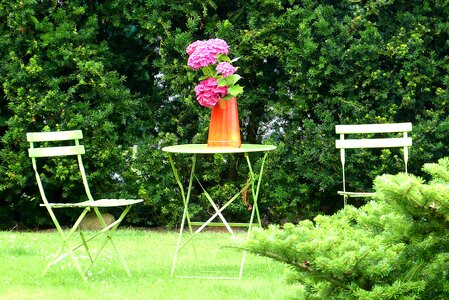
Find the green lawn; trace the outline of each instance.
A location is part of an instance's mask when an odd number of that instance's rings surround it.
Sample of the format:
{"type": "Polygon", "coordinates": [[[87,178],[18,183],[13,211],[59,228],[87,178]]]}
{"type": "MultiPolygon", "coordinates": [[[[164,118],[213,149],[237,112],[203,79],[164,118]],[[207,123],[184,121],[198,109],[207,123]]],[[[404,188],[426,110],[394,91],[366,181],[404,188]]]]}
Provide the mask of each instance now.
{"type": "MultiPolygon", "coordinates": [[[[255,256],[251,254],[247,255],[243,278],[239,280],[199,279],[170,277],[171,266],[177,239],[177,232],[169,231],[154,231],[123,229],[116,232],[115,239],[123,253],[133,276],[127,277],[118,259],[116,259],[111,245],[107,246],[89,274],[88,284],[84,284],[68,258],[53,266],[44,277],[42,273],[49,259],[59,246],[57,231],[37,232],[0,232],[0,263],[2,270],[0,274],[0,299],[184,299],[294,299],[301,298],[299,289],[286,283],[284,275],[285,266],[265,258],[255,256]]],[[[191,243],[178,256],[178,261],[175,275],[197,275],[238,276],[240,261],[242,252],[231,248],[221,247],[234,243],[228,233],[204,232],[195,238],[197,262],[191,243]]],[[[83,266],[87,266],[87,258],[81,250],[77,252],[83,266]]]]}

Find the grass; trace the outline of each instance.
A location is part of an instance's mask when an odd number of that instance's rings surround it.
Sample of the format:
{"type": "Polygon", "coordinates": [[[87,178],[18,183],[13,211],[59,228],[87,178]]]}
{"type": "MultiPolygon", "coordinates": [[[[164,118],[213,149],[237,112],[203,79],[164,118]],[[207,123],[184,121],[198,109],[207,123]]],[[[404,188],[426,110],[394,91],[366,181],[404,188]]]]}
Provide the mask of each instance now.
{"type": "MultiPolygon", "coordinates": [[[[36,232],[0,232],[0,299],[7,299],[297,299],[300,291],[294,286],[287,284],[284,277],[285,266],[265,258],[248,253],[242,280],[232,280],[179,278],[170,274],[178,233],[171,231],[157,231],[122,229],[115,232],[115,241],[122,251],[133,277],[126,275],[110,244],[105,248],[89,274],[88,284],[84,283],[78,273],[71,265],[71,260],[67,258],[52,267],[46,275],[42,276],[43,271],[49,259],[59,246],[59,237],[56,231],[36,232]]],[[[195,275],[238,276],[242,252],[231,248],[221,246],[231,245],[232,241],[229,234],[209,231],[200,234],[194,239],[198,263],[196,262],[192,244],[188,245],[178,256],[175,275],[195,275]],[[213,273],[202,273],[203,269],[213,273]]],[[[87,267],[88,258],[80,251],[76,251],[82,266],[87,267]]]]}

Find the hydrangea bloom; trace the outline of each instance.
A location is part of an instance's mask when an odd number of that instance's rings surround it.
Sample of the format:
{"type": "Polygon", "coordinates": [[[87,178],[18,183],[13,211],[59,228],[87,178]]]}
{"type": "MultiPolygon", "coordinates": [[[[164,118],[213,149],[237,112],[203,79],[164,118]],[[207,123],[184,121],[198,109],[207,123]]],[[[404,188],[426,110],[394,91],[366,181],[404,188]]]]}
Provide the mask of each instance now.
{"type": "Polygon", "coordinates": [[[199,40],[197,41],[196,41],[190,44],[186,49],[187,54],[190,55],[194,52],[197,47],[202,45],[206,42],[199,40]]]}
{"type": "Polygon", "coordinates": [[[240,79],[240,76],[234,77],[228,77],[235,73],[237,69],[230,63],[230,59],[227,55],[230,47],[223,39],[210,39],[208,40],[199,40],[192,43],[186,48],[186,52],[189,56],[187,64],[192,70],[202,69],[203,73],[202,79],[208,78],[200,82],[195,88],[196,96],[199,103],[206,107],[213,107],[222,98],[227,100],[232,98],[243,92],[243,87],[235,83],[240,79]],[[219,81],[224,86],[217,86],[219,81]]]}
{"type": "Polygon", "coordinates": [[[215,64],[217,61],[216,55],[209,53],[211,52],[201,51],[194,51],[189,57],[188,62],[188,66],[195,70],[205,67],[212,64],[215,64]]]}
{"type": "Polygon", "coordinates": [[[216,68],[217,74],[222,74],[223,77],[226,77],[230,75],[234,74],[237,69],[237,68],[233,66],[228,62],[220,62],[217,66],[216,68]]]}
{"type": "Polygon", "coordinates": [[[227,54],[229,50],[229,47],[225,41],[221,39],[211,39],[206,41],[197,41],[191,44],[187,47],[186,51],[189,55],[188,64],[191,68],[195,70],[210,65],[217,64],[217,54],[227,54]]]}
{"type": "Polygon", "coordinates": [[[229,48],[228,44],[224,40],[220,39],[211,39],[207,41],[207,43],[210,47],[211,51],[215,52],[217,54],[228,54],[229,48]]]}
{"type": "Polygon", "coordinates": [[[218,87],[218,83],[216,78],[209,78],[202,81],[195,87],[195,90],[198,102],[203,106],[208,107],[212,107],[218,102],[220,98],[224,97],[228,92],[227,86],[218,87]]]}

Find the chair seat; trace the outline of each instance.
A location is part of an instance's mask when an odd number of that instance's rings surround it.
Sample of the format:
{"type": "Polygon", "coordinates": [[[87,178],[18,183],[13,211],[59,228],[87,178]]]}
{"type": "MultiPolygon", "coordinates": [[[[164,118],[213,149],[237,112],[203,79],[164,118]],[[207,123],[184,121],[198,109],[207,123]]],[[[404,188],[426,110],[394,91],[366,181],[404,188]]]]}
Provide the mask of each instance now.
{"type": "MultiPolygon", "coordinates": [[[[143,199],[98,199],[100,200],[90,201],[86,201],[75,203],[48,203],[48,206],[50,206],[54,208],[71,207],[78,207],[82,208],[89,207],[117,207],[131,205],[143,202],[143,199]]],[[[44,204],[40,204],[40,206],[47,206],[44,204]]]]}
{"type": "Polygon", "coordinates": [[[338,191],[338,194],[341,195],[345,195],[349,197],[371,197],[375,196],[375,193],[373,192],[350,192],[338,191]]]}

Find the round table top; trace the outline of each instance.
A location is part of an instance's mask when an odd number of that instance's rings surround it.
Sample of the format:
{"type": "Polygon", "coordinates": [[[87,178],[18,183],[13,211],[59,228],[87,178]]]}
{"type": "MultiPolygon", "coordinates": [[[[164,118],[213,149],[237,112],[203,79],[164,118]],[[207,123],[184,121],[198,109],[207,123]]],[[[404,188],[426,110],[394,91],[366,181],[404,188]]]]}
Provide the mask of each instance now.
{"type": "Polygon", "coordinates": [[[206,144],[184,144],[178,145],[170,146],[162,148],[162,151],[173,153],[199,153],[204,154],[227,153],[239,153],[256,152],[271,151],[276,149],[277,147],[273,145],[253,144],[242,144],[240,148],[232,147],[210,147],[206,144]]]}

